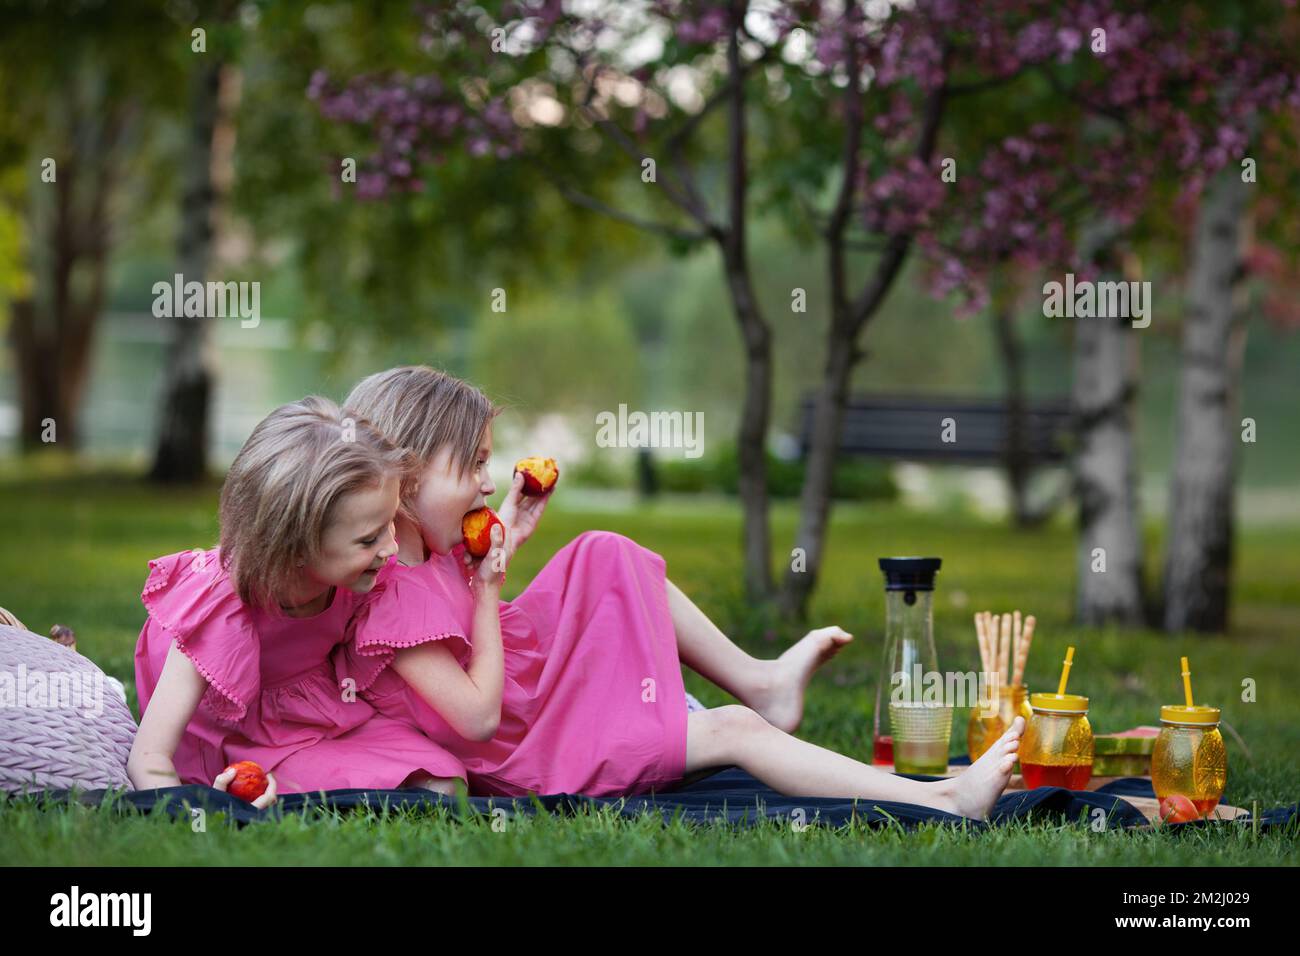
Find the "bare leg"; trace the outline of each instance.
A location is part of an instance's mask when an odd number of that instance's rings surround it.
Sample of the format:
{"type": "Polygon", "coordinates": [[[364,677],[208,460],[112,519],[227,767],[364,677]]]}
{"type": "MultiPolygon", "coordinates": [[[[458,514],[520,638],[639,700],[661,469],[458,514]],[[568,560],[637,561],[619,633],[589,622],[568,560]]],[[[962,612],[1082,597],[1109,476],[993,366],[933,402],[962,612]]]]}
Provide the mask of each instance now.
{"type": "Polygon", "coordinates": [[[775,660],[757,660],[738,647],[669,579],[667,583],[668,604],[677,637],[679,656],[681,661],[758,712],[772,725],[787,732],[797,729],[802,717],[804,690],[814,671],[852,639],[851,635],[835,626],[814,630],[775,660]]]}
{"type": "Polygon", "coordinates": [[[730,706],[688,714],[686,773],[704,767],[736,764],[784,795],[801,796],[861,798],[917,804],[983,821],[1008,783],[1024,726],[1023,717],[1017,717],[1011,729],[967,770],[954,778],[931,782],[914,781],[875,768],[838,753],[795,738],[766,723],[756,712],[742,706],[730,706]]]}
{"type": "Polygon", "coordinates": [[[739,699],[748,703],[750,697],[768,686],[772,680],[771,662],[756,659],[734,644],[671,580],[666,580],[668,604],[677,638],[679,656],[681,661],[739,699]]]}

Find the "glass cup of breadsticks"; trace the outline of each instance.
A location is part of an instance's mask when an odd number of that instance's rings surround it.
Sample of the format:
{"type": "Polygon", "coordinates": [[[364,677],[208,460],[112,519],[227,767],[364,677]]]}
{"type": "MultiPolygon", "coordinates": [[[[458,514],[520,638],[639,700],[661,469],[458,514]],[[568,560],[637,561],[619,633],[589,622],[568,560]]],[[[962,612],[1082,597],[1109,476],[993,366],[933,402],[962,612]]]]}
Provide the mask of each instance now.
{"type": "Polygon", "coordinates": [[[1022,619],[1020,610],[996,615],[987,611],[976,613],[974,618],[983,669],[990,689],[997,688],[996,715],[988,716],[993,709],[992,699],[981,700],[972,708],[968,725],[967,738],[970,759],[973,763],[1009,728],[1017,713],[1023,716],[1027,725],[1033,713],[1028,703],[1028,689],[1021,683],[1036,624],[1033,614],[1022,619]]]}

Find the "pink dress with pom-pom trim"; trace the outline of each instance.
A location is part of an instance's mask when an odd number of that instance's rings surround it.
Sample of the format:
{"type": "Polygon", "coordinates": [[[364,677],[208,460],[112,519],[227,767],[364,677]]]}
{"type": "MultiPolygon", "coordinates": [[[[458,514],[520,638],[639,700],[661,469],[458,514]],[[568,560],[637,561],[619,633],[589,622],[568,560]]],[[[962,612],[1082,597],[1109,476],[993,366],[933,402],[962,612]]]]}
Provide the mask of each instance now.
{"type": "Polygon", "coordinates": [[[239,599],[217,549],[179,553],[152,560],[142,599],[148,613],[134,653],[137,690],[142,715],[147,711],[171,645],[175,643],[209,684],[172,758],[181,783],[210,785],[226,766],[240,760],[252,760],[275,774],[279,793],[288,793],[345,788],[396,788],[416,770],[435,777],[466,777],[461,762],[408,724],[379,714],[344,683],[332,652],[345,638],[346,624],[366,597],[338,587],[329,606],[317,615],[297,619],[247,607],[239,599]]]}
{"type": "Polygon", "coordinates": [[[474,605],[459,544],[447,555],[434,554],[420,566],[390,565],[352,622],[354,638],[339,647],[340,672],[355,678],[360,694],[382,714],[415,725],[465,764],[471,795],[582,794],[597,796],[641,793],[679,783],[685,768],[687,706],[673,626],[667,603],[665,561],[660,555],[617,533],[589,530],[558,551],[517,599],[499,602],[505,671],[500,723],[496,737],[483,743],[463,738],[390,667],[396,649],[444,639],[462,667],[469,667],[474,605]]]}

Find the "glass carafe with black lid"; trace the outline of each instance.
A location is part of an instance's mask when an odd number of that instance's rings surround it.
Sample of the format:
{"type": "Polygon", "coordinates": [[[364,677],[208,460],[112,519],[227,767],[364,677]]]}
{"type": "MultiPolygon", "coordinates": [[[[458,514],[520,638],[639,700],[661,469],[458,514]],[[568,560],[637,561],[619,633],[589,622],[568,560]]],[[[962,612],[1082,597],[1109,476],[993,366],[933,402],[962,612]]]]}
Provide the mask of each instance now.
{"type": "Polygon", "coordinates": [[[886,636],[873,720],[873,764],[894,766],[900,773],[943,774],[947,768],[952,709],[941,701],[925,700],[924,692],[925,675],[939,673],[933,633],[932,603],[935,578],[941,564],[940,558],[926,557],[879,558],[879,565],[885,577],[886,603],[886,636]]]}

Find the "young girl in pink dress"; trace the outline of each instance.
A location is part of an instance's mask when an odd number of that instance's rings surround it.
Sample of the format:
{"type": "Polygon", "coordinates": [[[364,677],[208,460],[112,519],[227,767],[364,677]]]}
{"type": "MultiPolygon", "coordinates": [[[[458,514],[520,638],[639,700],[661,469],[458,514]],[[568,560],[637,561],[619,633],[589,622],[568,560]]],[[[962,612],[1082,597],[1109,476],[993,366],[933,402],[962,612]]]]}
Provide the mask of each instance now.
{"type": "Polygon", "coordinates": [[[502,506],[488,556],[476,563],[463,550],[460,520],[496,490],[486,468],[492,447],[491,422],[499,410],[473,386],[428,367],[404,367],[372,375],[357,386],[346,402],[421,463],[397,518],[398,555],[353,621],[354,640],[339,647],[340,671],[356,678],[358,690],[381,714],[416,725],[463,762],[474,795],[570,792],[592,795],[632,794],[671,787],[695,770],[734,764],[788,795],[859,797],[920,804],[983,820],[1010,777],[1023,719],[964,773],[950,780],[922,782],[895,776],[789,735],[800,719],[804,688],[814,668],[852,638],[835,626],[814,631],[775,661],[756,661],[734,645],[667,578],[664,558],[619,533],[586,531],[560,550],[516,599],[505,603],[499,596],[509,559],[535,528],[546,499],[521,497],[522,476],[516,476],[502,506]],[[688,712],[679,664],[684,662],[746,703],[688,712]]]}
{"type": "Polygon", "coordinates": [[[379,715],[339,680],[331,653],[344,638],[346,624],[396,548],[392,527],[402,480],[410,474],[411,458],[388,443],[371,425],[324,399],[311,397],[276,409],[256,427],[232,465],[222,490],[220,548],[172,554],[152,561],[142,596],[148,614],[135,651],[135,671],[142,718],[128,761],[128,774],[136,789],[210,783],[223,791],[235,773],[222,771],[237,760],[253,760],[270,773],[268,791],[253,804],[265,808],[282,792],[417,785],[447,791],[452,781],[465,778],[462,763],[409,724],[379,715]]]}

